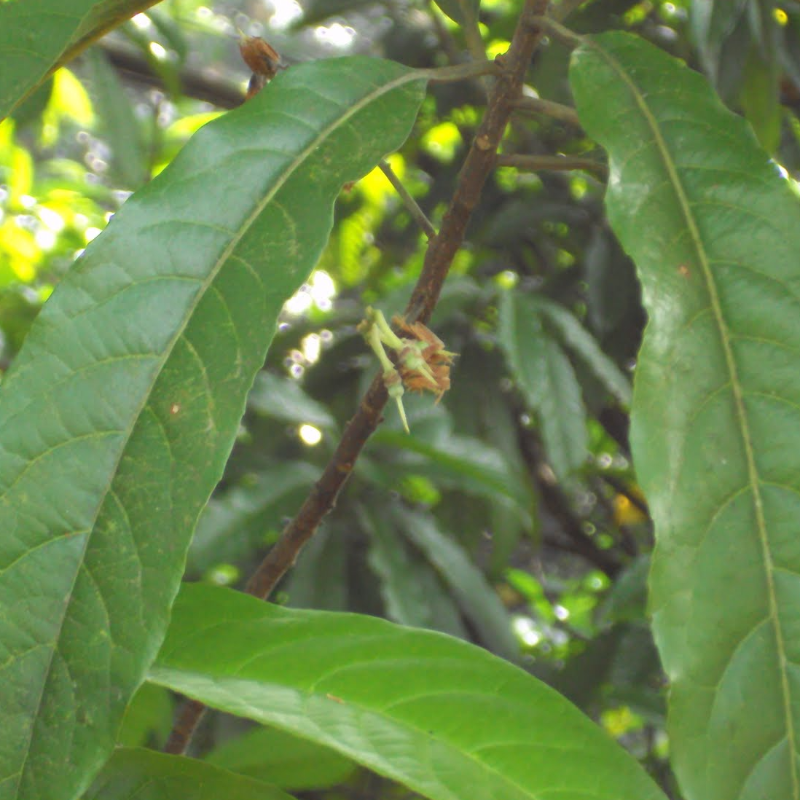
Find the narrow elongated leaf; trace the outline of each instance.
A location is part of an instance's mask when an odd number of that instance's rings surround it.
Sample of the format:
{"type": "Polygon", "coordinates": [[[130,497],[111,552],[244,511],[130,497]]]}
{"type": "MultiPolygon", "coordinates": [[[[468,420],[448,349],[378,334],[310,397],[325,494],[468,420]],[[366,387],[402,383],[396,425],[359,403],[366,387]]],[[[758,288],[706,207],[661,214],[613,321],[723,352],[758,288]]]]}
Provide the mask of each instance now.
{"type": "Polygon", "coordinates": [[[617,366],[602,350],[595,339],[580,323],[575,316],[559,305],[545,298],[533,298],[543,314],[553,325],[568,348],[585,363],[587,367],[607,389],[622,403],[629,404],[631,397],[631,389],[629,380],[617,366]]]}
{"type": "Polygon", "coordinates": [[[536,299],[519,292],[506,292],[501,299],[499,337],[512,372],[528,405],[539,414],[543,439],[549,460],[558,478],[567,479],[585,461],[587,454],[586,414],[579,385],[570,361],[557,342],[549,336],[543,325],[536,299]]]}
{"type": "Polygon", "coordinates": [[[512,500],[522,514],[527,516],[532,505],[529,488],[511,470],[499,450],[482,443],[479,439],[451,434],[445,440],[429,442],[411,434],[382,429],[373,436],[373,444],[390,444],[399,451],[406,451],[408,459],[395,469],[394,478],[398,469],[409,469],[417,474],[428,475],[439,483],[448,484],[455,483],[461,490],[491,497],[498,502],[512,500]]]}
{"type": "Polygon", "coordinates": [[[745,123],[724,108],[701,77],[641,40],[620,34],[600,37],[575,52],[570,76],[585,129],[609,150],[612,165],[606,206],[616,233],[637,264],[650,319],[636,372],[631,436],[637,473],[655,519],[657,542],[651,576],[651,607],[658,646],[672,685],[670,704],[671,754],[687,800],[747,800],[800,797],[800,706],[798,609],[800,605],[800,552],[797,534],[800,498],[800,205],[745,123]]]}
{"type": "Polygon", "coordinates": [[[149,176],[146,147],[140,123],[135,114],[132,103],[126,95],[123,85],[116,71],[100,48],[92,48],[87,54],[91,70],[91,90],[95,107],[102,123],[102,134],[111,146],[111,156],[112,175],[117,185],[133,190],[141,186],[149,176]]]}
{"type": "Polygon", "coordinates": [[[293,800],[290,796],[273,785],[231,772],[198,760],[162,754],[147,749],[118,749],[85,796],[85,800],[222,800],[293,800]]]}
{"type": "Polygon", "coordinates": [[[56,67],[61,65],[100,35],[126,19],[154,4],[157,0],[15,0],[11,2],[0,2],[0,121],[9,114],[14,107],[28,96],[56,67]]]}
{"type": "Polygon", "coordinates": [[[691,0],[690,30],[707,74],[716,82],[719,66],[719,54],[724,42],[732,32],[747,6],[747,0],[726,0],[726,2],[716,2],[712,0],[691,0]]]}
{"type": "Polygon", "coordinates": [[[321,428],[336,429],[336,420],[325,405],[314,400],[293,380],[276,376],[262,370],[257,376],[248,398],[248,407],[257,413],[290,423],[307,423],[321,428]]]}
{"type": "Polygon", "coordinates": [[[472,622],[480,637],[481,642],[494,653],[511,661],[516,661],[520,654],[520,647],[511,630],[510,618],[499,597],[480,570],[473,564],[465,551],[454,541],[441,532],[430,515],[399,508],[396,516],[403,526],[404,533],[423,551],[445,580],[467,618],[472,622]]]}
{"type": "Polygon", "coordinates": [[[0,742],[0,799],[40,800],[75,797],[107,757],[123,709],[160,644],[195,521],[223,470],[255,372],[263,363],[280,308],[308,276],[329,234],[334,199],[343,182],[359,178],[407,135],[425,88],[418,75],[390,62],[359,58],[317,62],[285,72],[248,104],[204,127],[166,171],[131,198],[76,264],[40,314],[0,391],[0,604],[0,706],[4,729],[0,742]]]}
{"type": "Polygon", "coordinates": [[[579,800],[662,799],[663,795],[635,761],[562,697],[521,670],[480,649],[441,634],[400,627],[378,619],[358,615],[286,610],[216,586],[186,585],[176,603],[170,632],[149,679],[233,713],[266,722],[328,746],[434,800],[516,800],[551,797],[579,800]]]}
{"type": "Polygon", "coordinates": [[[379,509],[375,505],[361,509],[361,523],[370,536],[369,565],[380,580],[380,590],[385,606],[386,616],[393,621],[405,625],[436,630],[466,639],[468,635],[455,602],[429,564],[411,552],[391,518],[386,513],[385,506],[379,509]]]}
{"type": "Polygon", "coordinates": [[[319,475],[319,470],[307,462],[294,461],[290,463],[275,464],[259,473],[254,479],[211,499],[203,509],[198,521],[188,554],[186,572],[195,577],[221,562],[239,562],[276,540],[280,533],[281,520],[296,509],[319,475]]]}

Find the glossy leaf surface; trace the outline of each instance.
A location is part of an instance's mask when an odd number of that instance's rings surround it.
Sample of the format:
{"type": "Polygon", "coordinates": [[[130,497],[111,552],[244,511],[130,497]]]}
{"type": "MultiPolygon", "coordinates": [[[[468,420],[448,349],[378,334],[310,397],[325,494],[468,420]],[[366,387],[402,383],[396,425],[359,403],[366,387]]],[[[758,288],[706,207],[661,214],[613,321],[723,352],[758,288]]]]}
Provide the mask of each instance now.
{"type": "Polygon", "coordinates": [[[0,391],[0,641],[0,700],[4,729],[0,744],[0,799],[37,800],[74,797],[84,788],[111,749],[123,709],[160,645],[195,521],[224,468],[255,373],[262,366],[281,306],[307,278],[329,234],[334,200],[342,184],[366,174],[384,153],[400,145],[408,133],[424,91],[424,81],[398,64],[358,58],[315,62],[284,73],[252,101],[201,129],[169,168],[130,199],[65,278],[39,316],[0,391]]]}
{"type": "Polygon", "coordinates": [[[229,712],[274,725],[331,748],[429,798],[439,800],[474,797],[489,800],[556,797],[572,800],[617,800],[621,797],[654,800],[663,796],[638,764],[565,699],[521,670],[480,649],[440,634],[399,627],[378,619],[349,614],[287,610],[226,589],[187,584],[176,602],[170,631],[149,679],[229,712]]]}
{"type": "Polygon", "coordinates": [[[293,800],[289,795],[272,785],[216,767],[204,762],[189,758],[167,755],[144,749],[120,749],[115,753],[85,796],[83,800],[221,800],[293,800]]]}
{"type": "Polygon", "coordinates": [[[702,78],[652,46],[626,35],[611,34],[595,39],[574,53],[570,79],[586,131],[608,149],[612,163],[606,207],[612,226],[639,269],[649,321],[636,372],[631,435],[636,469],[655,521],[657,540],[651,575],[651,606],[657,643],[671,683],[670,734],[672,760],[687,800],[753,800],[800,797],[800,627],[800,551],[797,534],[800,498],[800,204],[743,121],[725,109],[702,78]]]}
{"type": "Polygon", "coordinates": [[[154,4],[157,0],[17,0],[13,2],[0,2],[0,121],[6,116],[36,88],[56,67],[61,65],[100,35],[130,17],[154,4]]]}

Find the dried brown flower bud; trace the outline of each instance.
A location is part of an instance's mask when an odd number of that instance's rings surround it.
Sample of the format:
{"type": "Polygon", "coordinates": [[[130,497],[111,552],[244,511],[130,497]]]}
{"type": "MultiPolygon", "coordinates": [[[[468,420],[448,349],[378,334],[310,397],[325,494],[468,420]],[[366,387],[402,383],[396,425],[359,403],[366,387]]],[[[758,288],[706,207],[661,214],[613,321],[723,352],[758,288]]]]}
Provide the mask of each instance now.
{"type": "Polygon", "coordinates": [[[274,77],[280,66],[280,56],[275,49],[260,37],[252,37],[242,36],[239,47],[242,58],[255,75],[259,75],[268,80],[274,77]]]}

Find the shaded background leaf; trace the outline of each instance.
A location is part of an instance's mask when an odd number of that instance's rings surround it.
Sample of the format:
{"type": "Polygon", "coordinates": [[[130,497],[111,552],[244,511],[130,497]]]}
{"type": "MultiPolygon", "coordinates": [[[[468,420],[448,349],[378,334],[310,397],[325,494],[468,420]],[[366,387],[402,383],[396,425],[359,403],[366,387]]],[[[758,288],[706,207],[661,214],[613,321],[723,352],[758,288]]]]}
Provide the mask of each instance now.
{"type": "Polygon", "coordinates": [[[0,121],[5,117],[40,84],[58,66],[63,64],[103,33],[108,31],[121,21],[153,5],[158,0],[25,0],[25,2],[0,2],[0,121]]]}
{"type": "Polygon", "coordinates": [[[200,761],[139,749],[120,749],[113,756],[85,796],[85,800],[198,800],[217,800],[221,797],[231,800],[292,800],[289,795],[272,785],[224,770],[200,761]]]}

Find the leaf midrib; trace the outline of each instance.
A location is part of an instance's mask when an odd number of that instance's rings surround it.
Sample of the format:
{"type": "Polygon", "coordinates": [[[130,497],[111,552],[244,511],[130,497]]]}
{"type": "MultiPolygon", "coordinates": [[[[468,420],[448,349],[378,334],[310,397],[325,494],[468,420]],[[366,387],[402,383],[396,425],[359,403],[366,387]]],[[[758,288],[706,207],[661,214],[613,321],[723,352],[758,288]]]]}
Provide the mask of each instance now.
{"type": "MultiPolygon", "coordinates": [[[[752,489],[757,531],[761,548],[768,595],[769,615],[776,638],[786,732],[791,760],[793,765],[797,738],[791,712],[791,699],[784,640],[778,614],[778,606],[773,577],[774,568],[771,554],[760,486],[761,482],[755,461],[752,435],[744,404],[742,388],[726,322],[723,315],[719,296],[708,256],[677,169],[655,118],[647,105],[645,98],[627,72],[597,41],[588,40],[628,87],[652,134],[670,183],[674,190],[700,264],[710,302],[712,312],[720,338],[729,375],[739,429],[744,449],[749,483],[752,489]]],[[[790,767],[793,800],[800,800],[800,777],[796,768],[790,767]]]]}
{"type": "MultiPolygon", "coordinates": [[[[58,635],[52,640],[48,662],[26,746],[24,759],[17,773],[15,796],[19,798],[19,788],[26,774],[28,761],[32,750],[31,745],[41,712],[41,707],[52,672],[52,665],[64,627],[64,621],[72,606],[75,585],[84,567],[86,553],[91,543],[98,518],[103,508],[137,423],[147,405],[165,365],[194,315],[197,307],[221,270],[254,222],[289,179],[307,160],[318,147],[337,130],[368,105],[387,93],[408,83],[425,79],[419,72],[409,71],[369,92],[326,127],[293,159],[287,164],[283,173],[240,226],[203,281],[181,324],[176,329],[175,334],[164,349],[162,357],[156,361],[155,377],[149,389],[144,392],[119,449],[119,454],[110,473],[110,479],[97,504],[97,508],[70,589],[68,602],[64,604],[57,628],[58,635]]],[[[310,87],[302,86],[304,90],[311,91],[310,87]]]]}

